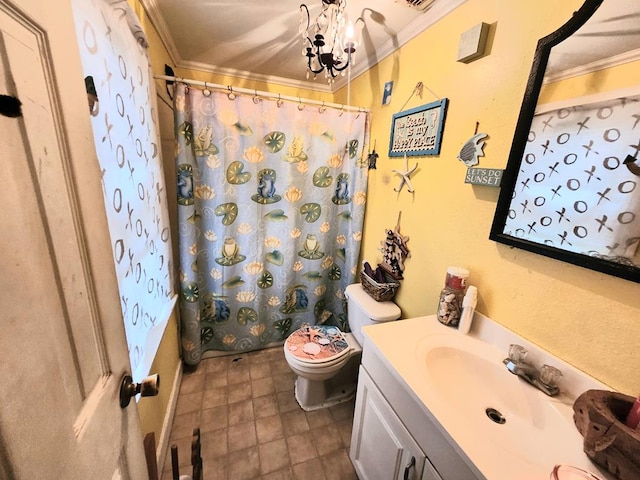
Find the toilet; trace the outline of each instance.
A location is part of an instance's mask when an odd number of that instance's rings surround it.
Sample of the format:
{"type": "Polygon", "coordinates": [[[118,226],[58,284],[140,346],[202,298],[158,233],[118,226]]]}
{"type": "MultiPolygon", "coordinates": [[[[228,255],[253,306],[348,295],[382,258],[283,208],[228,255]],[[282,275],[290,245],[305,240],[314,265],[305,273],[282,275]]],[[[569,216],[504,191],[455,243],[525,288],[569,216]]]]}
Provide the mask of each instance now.
{"type": "Polygon", "coordinates": [[[354,396],[357,384],[357,377],[362,353],[363,335],[361,328],[367,325],[397,320],[400,316],[400,308],[391,301],[379,302],[374,299],[362,288],[361,284],[351,284],[345,290],[348,308],[348,321],[351,333],[344,333],[338,327],[324,325],[304,326],[291,333],[284,343],[284,354],[290,368],[297,376],[295,383],[295,397],[300,406],[307,411],[328,407],[350,399],[354,396]]]}

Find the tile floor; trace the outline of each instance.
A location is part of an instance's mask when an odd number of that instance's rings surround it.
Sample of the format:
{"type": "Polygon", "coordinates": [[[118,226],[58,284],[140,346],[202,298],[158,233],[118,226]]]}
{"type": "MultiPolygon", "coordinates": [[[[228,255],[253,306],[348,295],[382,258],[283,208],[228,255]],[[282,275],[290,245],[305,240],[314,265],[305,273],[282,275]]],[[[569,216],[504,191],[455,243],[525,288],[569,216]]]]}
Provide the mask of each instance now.
{"type": "MultiPolygon", "coordinates": [[[[353,418],[354,400],[330,408],[307,412],[301,409],[294,397],[294,376],[285,359],[281,346],[255,352],[204,359],[195,370],[184,374],[177,404],[170,442],[178,447],[182,474],[190,474],[190,445],[193,428],[199,426],[201,431],[204,480],[302,479],[309,480],[358,480],[348,456],[353,418]]],[[[162,480],[171,480],[171,457],[169,451],[163,469],[162,480]]]]}

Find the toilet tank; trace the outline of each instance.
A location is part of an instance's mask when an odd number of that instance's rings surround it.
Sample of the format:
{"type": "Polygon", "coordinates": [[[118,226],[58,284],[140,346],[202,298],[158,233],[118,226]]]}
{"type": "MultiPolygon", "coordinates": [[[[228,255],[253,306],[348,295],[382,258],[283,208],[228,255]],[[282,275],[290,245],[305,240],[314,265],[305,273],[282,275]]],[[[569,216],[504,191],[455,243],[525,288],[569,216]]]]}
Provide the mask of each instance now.
{"type": "Polygon", "coordinates": [[[399,319],[401,312],[399,307],[394,303],[390,301],[379,302],[374,299],[363,289],[361,284],[353,284],[346,287],[345,294],[347,298],[348,312],[348,321],[350,329],[361,347],[363,344],[363,335],[360,329],[364,326],[382,322],[386,322],[399,319]]]}

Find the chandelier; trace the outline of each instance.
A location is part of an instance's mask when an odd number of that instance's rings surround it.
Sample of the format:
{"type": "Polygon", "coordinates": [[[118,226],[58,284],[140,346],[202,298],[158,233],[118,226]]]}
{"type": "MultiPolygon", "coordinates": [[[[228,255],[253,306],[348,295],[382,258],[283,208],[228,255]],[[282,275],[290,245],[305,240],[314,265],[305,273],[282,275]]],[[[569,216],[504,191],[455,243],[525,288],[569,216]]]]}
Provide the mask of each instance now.
{"type": "Polygon", "coordinates": [[[324,72],[330,84],[341,71],[344,76],[344,71],[352,61],[352,57],[358,44],[355,38],[353,23],[347,22],[346,7],[346,0],[322,0],[321,12],[312,23],[310,12],[306,4],[300,4],[300,20],[299,31],[302,37],[303,47],[302,55],[307,58],[307,79],[312,72],[315,79],[318,73],[324,72]]]}

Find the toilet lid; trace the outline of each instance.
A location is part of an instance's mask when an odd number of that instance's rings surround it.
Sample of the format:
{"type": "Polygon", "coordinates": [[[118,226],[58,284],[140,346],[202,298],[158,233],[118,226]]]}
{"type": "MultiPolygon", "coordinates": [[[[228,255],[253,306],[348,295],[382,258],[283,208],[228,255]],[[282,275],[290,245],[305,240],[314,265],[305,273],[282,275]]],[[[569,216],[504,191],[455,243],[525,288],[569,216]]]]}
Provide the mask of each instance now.
{"type": "Polygon", "coordinates": [[[308,326],[302,327],[292,333],[285,341],[285,347],[289,354],[306,363],[324,363],[339,358],[347,353],[350,349],[348,344],[339,328],[332,326],[318,325],[320,326],[308,326]]]}

